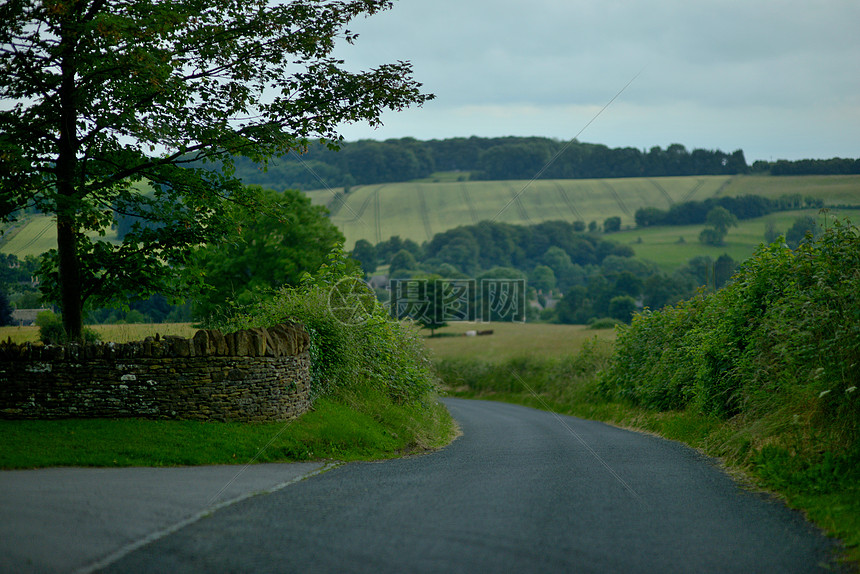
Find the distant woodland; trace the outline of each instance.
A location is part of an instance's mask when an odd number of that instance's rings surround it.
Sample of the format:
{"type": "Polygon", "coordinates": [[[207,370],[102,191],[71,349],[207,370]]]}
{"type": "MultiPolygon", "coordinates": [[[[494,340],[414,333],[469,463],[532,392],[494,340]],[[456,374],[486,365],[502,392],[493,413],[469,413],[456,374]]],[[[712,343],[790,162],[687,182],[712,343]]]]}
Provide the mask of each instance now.
{"type": "Polygon", "coordinates": [[[338,152],[317,144],[311,145],[304,154],[291,153],[271,161],[265,170],[245,158],[236,158],[236,175],[245,182],[279,190],[287,188],[306,190],[383,183],[408,181],[432,177],[435,172],[463,172],[462,180],[573,179],[743,174],[755,172],[776,175],[860,174],[860,159],[797,160],[757,161],[749,166],[741,149],[728,153],[719,150],[687,149],[683,144],[671,144],[666,149],[656,146],[646,151],[630,147],[617,148],[576,141],[566,142],[542,137],[512,137],[490,138],[471,137],[423,141],[407,138],[382,141],[364,140],[344,143],[338,152]]]}

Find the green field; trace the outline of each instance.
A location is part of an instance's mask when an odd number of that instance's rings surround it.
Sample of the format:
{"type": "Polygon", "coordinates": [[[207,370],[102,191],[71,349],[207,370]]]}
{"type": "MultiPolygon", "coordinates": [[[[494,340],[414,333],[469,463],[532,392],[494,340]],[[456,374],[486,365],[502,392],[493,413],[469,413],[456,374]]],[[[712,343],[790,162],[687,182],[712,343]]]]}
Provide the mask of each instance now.
{"type": "MultiPolygon", "coordinates": [[[[360,238],[375,244],[396,235],[421,243],[430,239],[436,234],[461,225],[470,225],[486,220],[523,224],[562,219],[567,221],[602,222],[607,217],[618,215],[622,218],[622,225],[633,226],[635,210],[648,205],[666,209],[673,203],[713,196],[730,182],[730,178],[718,176],[701,177],[570,180],[440,182],[415,182],[386,184],[356,187],[346,197],[334,190],[317,190],[308,193],[314,203],[326,205],[332,213],[332,221],[345,233],[348,249],[360,238]]],[[[857,190],[860,196],[860,177],[857,190]]]]}
{"type": "Polygon", "coordinates": [[[702,244],[698,238],[705,225],[675,226],[665,226],[621,231],[607,236],[610,240],[632,247],[638,258],[656,263],[662,270],[668,272],[677,268],[696,256],[707,256],[714,260],[726,253],[738,262],[749,258],[764,240],[766,227],[769,222],[773,222],[777,231],[784,234],[798,217],[806,215],[815,217],[822,226],[834,218],[860,220],[860,212],[853,210],[844,210],[834,209],[825,214],[816,209],[772,213],[764,217],[750,220],[740,221],[738,227],[731,228],[725,238],[725,244],[719,247],[702,244]]]}
{"type": "MultiPolygon", "coordinates": [[[[51,249],[56,249],[56,222],[54,216],[40,215],[31,216],[16,225],[8,226],[0,238],[0,252],[15,255],[22,260],[29,255],[38,256],[51,249]]],[[[107,230],[104,239],[110,241],[116,238],[116,230],[107,230]]],[[[98,234],[91,232],[90,237],[97,238],[98,234]]]]}
{"type": "MultiPolygon", "coordinates": [[[[524,224],[553,220],[577,221],[602,223],[607,217],[621,216],[623,232],[609,237],[623,243],[633,243],[641,236],[645,245],[635,246],[638,256],[664,264],[666,245],[684,235],[687,247],[672,245],[678,261],[683,262],[696,255],[729,253],[735,259],[745,259],[763,238],[765,219],[753,224],[745,223],[730,232],[726,248],[703,248],[698,243],[699,226],[635,230],[634,214],[637,209],[650,206],[666,209],[675,203],[712,197],[752,194],[773,198],[786,194],[798,194],[823,199],[826,205],[860,205],[860,176],[702,176],[581,180],[492,181],[462,181],[440,174],[430,180],[354,187],[346,196],[341,189],[307,191],[313,203],[327,206],[332,213],[331,219],[346,236],[346,246],[349,250],[359,238],[375,244],[396,235],[421,243],[446,230],[487,220],[524,224]],[[653,235],[659,242],[650,244],[648,238],[653,235]]],[[[41,253],[56,246],[52,217],[32,216],[26,223],[0,237],[0,252],[15,254],[20,258],[41,253]]],[[[775,214],[778,229],[785,231],[795,215],[775,214]]]]}
{"type": "Polygon", "coordinates": [[[798,194],[823,199],[826,205],[860,204],[860,176],[815,176],[781,177],[759,176],[691,176],[687,177],[609,179],[591,180],[478,181],[463,182],[453,181],[394,183],[356,187],[344,197],[340,189],[308,191],[313,203],[328,206],[332,214],[331,219],[346,235],[348,249],[360,238],[375,244],[395,235],[421,243],[430,239],[435,234],[459,226],[490,220],[521,224],[527,224],[550,220],[580,221],[601,223],[609,216],[621,217],[623,229],[635,227],[634,216],[636,209],[649,206],[665,209],[676,203],[713,197],[755,194],[773,198],[786,194],[798,194]]]}

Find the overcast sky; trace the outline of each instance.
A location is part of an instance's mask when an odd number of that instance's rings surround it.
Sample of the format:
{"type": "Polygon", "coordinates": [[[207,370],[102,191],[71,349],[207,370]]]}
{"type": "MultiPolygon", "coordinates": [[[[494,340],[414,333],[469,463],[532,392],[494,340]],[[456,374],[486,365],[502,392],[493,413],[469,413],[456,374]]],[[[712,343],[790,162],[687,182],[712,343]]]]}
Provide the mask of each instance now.
{"type": "Polygon", "coordinates": [[[816,3],[782,0],[650,0],[397,0],[390,11],[354,22],[349,28],[361,35],[355,44],[338,50],[350,68],[364,68],[398,60],[412,61],[415,78],[437,97],[423,107],[383,115],[384,126],[375,130],[365,125],[344,126],[342,133],[349,140],[364,138],[380,140],[410,136],[421,140],[473,136],[544,136],[569,141],[582,130],[579,141],[643,149],[679,142],[689,148],[744,150],[747,161],[860,156],[860,0],[827,0],[816,3]],[[624,90],[595,120],[602,107],[624,90]]]}

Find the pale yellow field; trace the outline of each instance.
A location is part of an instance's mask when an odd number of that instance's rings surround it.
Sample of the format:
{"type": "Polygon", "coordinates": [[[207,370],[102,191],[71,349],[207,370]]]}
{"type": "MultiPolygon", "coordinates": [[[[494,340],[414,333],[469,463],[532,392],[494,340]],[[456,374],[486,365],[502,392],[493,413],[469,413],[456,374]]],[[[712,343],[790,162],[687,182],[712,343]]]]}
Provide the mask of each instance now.
{"type": "Polygon", "coordinates": [[[429,337],[429,331],[420,331],[434,361],[453,358],[474,358],[494,362],[516,357],[528,356],[545,357],[572,355],[578,353],[585,341],[595,338],[612,341],[616,338],[614,329],[600,330],[591,330],[581,325],[565,325],[530,323],[457,323],[437,331],[437,334],[456,334],[456,336],[429,337]],[[469,330],[493,330],[493,335],[467,337],[462,334],[469,330]]]}
{"type": "MultiPolygon", "coordinates": [[[[174,335],[186,337],[192,337],[197,330],[191,323],[164,323],[160,324],[130,324],[108,325],[94,325],[89,327],[102,335],[102,341],[106,342],[110,341],[120,343],[143,340],[147,336],[164,335],[174,335]]],[[[0,340],[6,341],[10,338],[14,343],[33,342],[38,341],[39,331],[37,326],[23,327],[7,327],[0,327],[0,340]]]]}

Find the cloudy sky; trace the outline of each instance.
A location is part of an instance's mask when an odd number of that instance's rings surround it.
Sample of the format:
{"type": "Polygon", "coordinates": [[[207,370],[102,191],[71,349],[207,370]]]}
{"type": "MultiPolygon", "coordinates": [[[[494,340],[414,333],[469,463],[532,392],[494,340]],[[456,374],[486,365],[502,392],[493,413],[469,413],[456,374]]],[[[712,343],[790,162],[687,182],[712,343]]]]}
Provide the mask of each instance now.
{"type": "Polygon", "coordinates": [[[411,137],[426,139],[476,136],[533,135],[569,140],[581,132],[579,141],[643,148],[681,143],[689,148],[744,150],[747,161],[860,156],[860,3],[856,0],[827,0],[817,3],[783,0],[650,0],[397,0],[390,11],[354,22],[349,28],[361,34],[355,45],[337,50],[350,67],[361,68],[398,60],[412,61],[416,79],[437,98],[421,108],[383,115],[384,126],[375,130],[365,125],[344,126],[342,132],[348,140],[411,137]],[[601,114],[601,108],[618,96],[601,114]]]}

